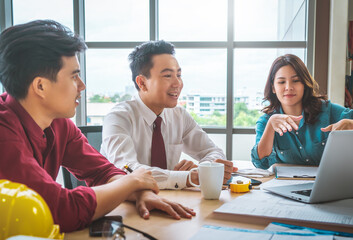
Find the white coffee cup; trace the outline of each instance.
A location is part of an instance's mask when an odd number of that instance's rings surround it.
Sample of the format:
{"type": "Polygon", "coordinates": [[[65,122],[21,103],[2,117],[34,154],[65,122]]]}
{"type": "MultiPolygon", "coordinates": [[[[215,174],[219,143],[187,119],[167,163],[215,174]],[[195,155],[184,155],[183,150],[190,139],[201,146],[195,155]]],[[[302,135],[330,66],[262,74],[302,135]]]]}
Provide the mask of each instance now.
{"type": "Polygon", "coordinates": [[[188,177],[189,181],[192,186],[199,187],[204,198],[205,199],[219,199],[222,188],[224,175],[224,164],[215,162],[203,162],[199,164],[198,168],[195,168],[191,169],[188,177]],[[191,172],[198,170],[199,183],[201,183],[198,185],[194,184],[191,180],[191,172]]]}

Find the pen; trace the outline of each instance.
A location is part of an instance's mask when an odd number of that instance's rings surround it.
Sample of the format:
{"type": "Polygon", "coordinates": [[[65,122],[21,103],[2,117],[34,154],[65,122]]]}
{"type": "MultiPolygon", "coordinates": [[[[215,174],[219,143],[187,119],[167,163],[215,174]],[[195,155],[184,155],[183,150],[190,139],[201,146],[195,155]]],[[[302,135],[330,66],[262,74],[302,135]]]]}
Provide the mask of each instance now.
{"type": "Polygon", "coordinates": [[[315,176],[303,175],[294,175],[293,178],[315,178],[315,176]]]}
{"type": "Polygon", "coordinates": [[[123,167],[130,173],[134,172],[133,171],[127,164],[123,167]]]}

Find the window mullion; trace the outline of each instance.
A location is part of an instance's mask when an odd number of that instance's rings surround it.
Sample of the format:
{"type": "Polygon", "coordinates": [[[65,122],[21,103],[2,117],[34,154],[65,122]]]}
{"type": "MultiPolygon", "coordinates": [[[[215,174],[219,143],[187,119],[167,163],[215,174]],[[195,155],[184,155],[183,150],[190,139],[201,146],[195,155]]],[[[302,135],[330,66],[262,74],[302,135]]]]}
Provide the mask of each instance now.
{"type": "Polygon", "coordinates": [[[159,30],[159,23],[158,4],[158,0],[150,0],[150,40],[154,41],[159,39],[159,33],[158,28],[159,30]]]}
{"type": "Polygon", "coordinates": [[[306,11],[307,9],[306,17],[307,21],[306,22],[306,39],[307,43],[306,54],[306,61],[307,67],[309,71],[313,76],[314,74],[314,63],[315,55],[314,48],[315,36],[315,32],[316,6],[316,0],[307,0],[307,6],[306,11]]]}
{"type": "MultiPolygon", "coordinates": [[[[84,4],[84,0],[73,0],[74,22],[74,29],[75,33],[79,35],[81,38],[85,39],[85,27],[84,4]]],[[[85,90],[81,92],[81,102],[78,106],[76,110],[76,125],[79,126],[83,126],[87,125],[87,113],[86,108],[87,110],[86,90],[85,90]]],[[[81,70],[80,74],[83,81],[86,85],[86,57],[85,53],[80,53],[78,57],[80,62],[81,70]]]]}
{"type": "Polygon", "coordinates": [[[233,47],[234,37],[234,0],[228,0],[228,8],[227,31],[227,94],[227,101],[226,132],[226,155],[227,159],[232,159],[233,131],[233,101],[234,97],[233,88],[233,82],[234,68],[233,64],[234,60],[234,51],[233,47]]]}
{"type": "MultiPolygon", "coordinates": [[[[0,33],[5,29],[13,25],[13,9],[12,0],[0,0],[0,33]]],[[[0,89],[0,93],[4,92],[5,90],[3,86],[1,85],[0,89]]]]}

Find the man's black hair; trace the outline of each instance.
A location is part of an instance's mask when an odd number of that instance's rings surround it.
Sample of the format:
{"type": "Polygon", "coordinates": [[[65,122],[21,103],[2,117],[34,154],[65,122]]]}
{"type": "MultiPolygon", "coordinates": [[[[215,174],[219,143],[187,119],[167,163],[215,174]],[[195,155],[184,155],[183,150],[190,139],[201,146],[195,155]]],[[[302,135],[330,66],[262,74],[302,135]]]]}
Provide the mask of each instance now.
{"type": "Polygon", "coordinates": [[[169,54],[174,55],[175,52],[174,47],[171,43],[161,40],[159,41],[152,41],[144,43],[136,47],[133,52],[129,54],[130,68],[132,72],[132,80],[134,83],[137,90],[140,90],[136,82],[136,77],[141,74],[148,78],[150,77],[150,69],[153,67],[152,58],[154,55],[165,54],[169,54]]]}
{"type": "Polygon", "coordinates": [[[3,31],[0,36],[0,80],[8,93],[17,99],[22,99],[26,97],[28,93],[28,89],[35,77],[44,77],[56,82],[57,74],[62,67],[62,56],[68,57],[75,56],[75,54],[84,50],[87,48],[83,40],[72,32],[72,31],[59,23],[51,20],[38,20],[10,27],[3,31]]]}

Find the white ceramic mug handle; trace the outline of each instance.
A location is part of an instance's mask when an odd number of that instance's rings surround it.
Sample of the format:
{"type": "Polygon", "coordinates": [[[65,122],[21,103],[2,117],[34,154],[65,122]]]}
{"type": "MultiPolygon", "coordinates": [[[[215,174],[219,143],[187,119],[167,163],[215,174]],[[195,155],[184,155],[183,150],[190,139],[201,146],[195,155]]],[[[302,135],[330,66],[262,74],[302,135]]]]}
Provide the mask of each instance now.
{"type": "Polygon", "coordinates": [[[198,170],[198,168],[192,168],[189,172],[188,176],[189,182],[192,186],[196,187],[200,187],[200,185],[198,185],[194,184],[191,180],[191,172],[194,171],[198,170]]]}

